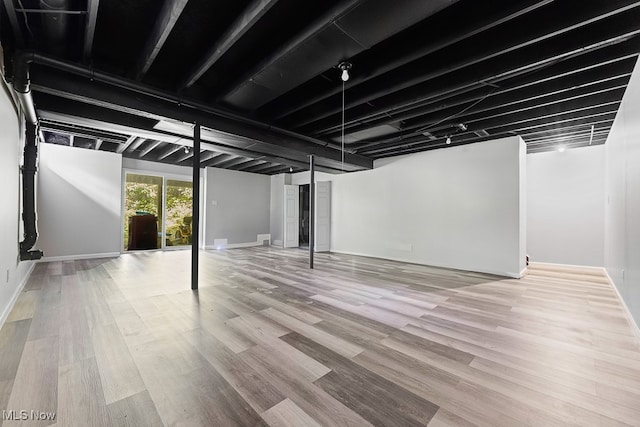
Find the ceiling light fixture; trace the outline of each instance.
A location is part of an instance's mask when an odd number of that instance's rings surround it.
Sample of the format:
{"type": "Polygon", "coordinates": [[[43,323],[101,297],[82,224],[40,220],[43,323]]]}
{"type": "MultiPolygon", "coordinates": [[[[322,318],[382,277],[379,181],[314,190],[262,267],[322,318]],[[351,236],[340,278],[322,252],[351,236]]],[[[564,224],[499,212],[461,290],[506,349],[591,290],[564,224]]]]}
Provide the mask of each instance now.
{"type": "Polygon", "coordinates": [[[566,148],[564,146],[560,146],[558,149],[559,152],[561,153],[565,152],[566,148]]]}
{"type": "Polygon", "coordinates": [[[348,62],[344,61],[338,64],[338,69],[342,70],[341,71],[341,78],[344,83],[350,79],[349,71],[352,67],[352,64],[348,62]]]}
{"type": "Polygon", "coordinates": [[[185,154],[188,154],[189,152],[189,147],[187,146],[185,146],[184,149],[185,154]]]}
{"type": "Polygon", "coordinates": [[[449,145],[452,143],[451,137],[449,135],[446,140],[446,144],[449,145]]]}

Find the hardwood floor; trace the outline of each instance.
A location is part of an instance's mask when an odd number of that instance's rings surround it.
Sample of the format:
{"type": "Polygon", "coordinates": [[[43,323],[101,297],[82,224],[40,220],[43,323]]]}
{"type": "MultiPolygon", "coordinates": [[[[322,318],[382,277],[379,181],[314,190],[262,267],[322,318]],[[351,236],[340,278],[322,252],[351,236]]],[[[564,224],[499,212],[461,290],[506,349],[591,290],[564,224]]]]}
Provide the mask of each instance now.
{"type": "Polygon", "coordinates": [[[522,280],[335,254],[317,254],[315,271],[307,269],[307,252],[261,247],[202,253],[199,292],[189,290],[190,251],[128,254],[116,259],[39,263],[0,333],[0,409],[5,409],[3,425],[151,426],[162,425],[253,426],[381,425],[400,426],[640,425],[640,347],[611,286],[599,271],[535,265],[522,280]],[[33,420],[31,411],[56,413],[56,420],[33,420]],[[19,416],[26,410],[27,421],[5,419],[19,416]]]}

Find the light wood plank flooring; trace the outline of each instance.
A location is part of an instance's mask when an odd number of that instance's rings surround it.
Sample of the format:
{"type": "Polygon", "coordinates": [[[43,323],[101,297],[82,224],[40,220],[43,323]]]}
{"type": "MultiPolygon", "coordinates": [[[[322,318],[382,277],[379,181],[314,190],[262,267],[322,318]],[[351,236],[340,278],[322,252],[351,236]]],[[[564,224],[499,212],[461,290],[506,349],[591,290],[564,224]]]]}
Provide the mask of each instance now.
{"type": "Polygon", "coordinates": [[[4,420],[3,426],[21,425],[96,426],[106,425],[307,426],[403,426],[640,425],[640,348],[613,290],[601,272],[546,266],[534,266],[522,280],[335,254],[317,254],[315,271],[307,269],[307,252],[262,247],[202,253],[200,291],[189,290],[190,251],[126,254],[116,259],[39,263],[0,334],[0,406],[6,418],[19,418],[26,411],[28,421],[4,420]],[[31,411],[56,413],[55,420],[33,420],[31,411]]]}

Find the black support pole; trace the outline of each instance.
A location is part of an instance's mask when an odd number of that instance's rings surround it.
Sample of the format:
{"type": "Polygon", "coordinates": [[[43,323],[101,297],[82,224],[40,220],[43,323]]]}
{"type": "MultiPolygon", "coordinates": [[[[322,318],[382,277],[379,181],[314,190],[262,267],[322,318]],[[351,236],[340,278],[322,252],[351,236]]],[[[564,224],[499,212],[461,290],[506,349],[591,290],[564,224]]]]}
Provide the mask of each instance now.
{"type": "Polygon", "coordinates": [[[310,155],[310,171],[309,204],[309,265],[310,269],[314,269],[314,249],[315,241],[314,243],[315,219],[315,176],[315,164],[314,155],[310,155]]]}
{"type": "Polygon", "coordinates": [[[196,123],[194,127],[193,148],[193,171],[192,194],[192,232],[191,236],[192,244],[192,260],[191,283],[191,290],[198,290],[199,251],[199,223],[200,201],[200,125],[196,123]]]}

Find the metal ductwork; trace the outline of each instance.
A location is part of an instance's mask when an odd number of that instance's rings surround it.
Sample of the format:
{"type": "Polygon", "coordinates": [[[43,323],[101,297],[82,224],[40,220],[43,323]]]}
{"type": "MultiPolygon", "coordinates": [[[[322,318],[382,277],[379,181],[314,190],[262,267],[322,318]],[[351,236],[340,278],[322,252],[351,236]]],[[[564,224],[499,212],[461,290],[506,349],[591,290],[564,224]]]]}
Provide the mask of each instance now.
{"type": "Polygon", "coordinates": [[[30,60],[13,60],[13,77],[12,84],[13,88],[16,93],[25,115],[27,122],[34,125],[37,125],[38,121],[31,93],[29,76],[30,60]]]}
{"type": "Polygon", "coordinates": [[[35,174],[37,170],[37,124],[29,122],[26,125],[26,138],[24,152],[24,164],[22,168],[23,190],[23,207],[24,241],[20,242],[19,248],[20,252],[20,260],[36,260],[42,258],[43,252],[39,250],[31,250],[35,244],[37,239],[36,217],[35,206],[35,174]]]}
{"type": "Polygon", "coordinates": [[[43,256],[43,252],[38,250],[31,251],[36,242],[37,238],[35,203],[35,176],[37,169],[37,131],[38,121],[30,89],[29,78],[29,61],[14,61],[12,86],[17,95],[26,119],[26,135],[22,170],[23,190],[23,207],[24,241],[19,243],[20,260],[34,260],[39,259],[43,256]]]}

